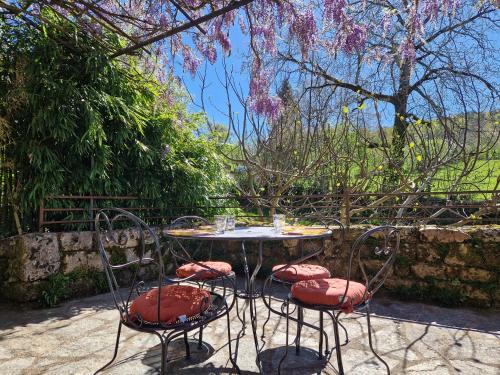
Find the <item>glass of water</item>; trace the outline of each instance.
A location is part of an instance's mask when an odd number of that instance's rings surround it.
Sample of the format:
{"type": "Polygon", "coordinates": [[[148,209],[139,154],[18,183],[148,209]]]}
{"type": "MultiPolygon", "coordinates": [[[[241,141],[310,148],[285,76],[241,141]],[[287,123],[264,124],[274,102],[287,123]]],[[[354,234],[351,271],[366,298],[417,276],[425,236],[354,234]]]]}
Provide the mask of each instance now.
{"type": "Polygon", "coordinates": [[[274,215],[273,216],[273,221],[274,229],[276,233],[282,233],[283,229],[284,231],[285,223],[285,215],[283,214],[276,214],[274,215]]]}
{"type": "Polygon", "coordinates": [[[224,233],[224,232],[226,228],[226,221],[227,219],[225,215],[215,215],[215,221],[216,233],[220,233],[218,234],[224,233]]]}
{"type": "Polygon", "coordinates": [[[229,231],[233,231],[235,230],[235,226],[236,222],[235,217],[234,215],[226,215],[226,230],[229,231]]]}

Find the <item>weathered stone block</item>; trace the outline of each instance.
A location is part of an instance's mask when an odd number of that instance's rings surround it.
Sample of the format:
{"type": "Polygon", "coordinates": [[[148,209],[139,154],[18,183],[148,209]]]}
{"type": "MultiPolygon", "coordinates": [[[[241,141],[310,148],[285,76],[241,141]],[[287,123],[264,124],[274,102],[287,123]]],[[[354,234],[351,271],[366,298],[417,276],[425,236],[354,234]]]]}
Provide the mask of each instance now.
{"type": "Polygon", "coordinates": [[[446,279],[446,271],[444,267],[440,267],[426,264],[427,263],[418,263],[411,266],[412,271],[419,279],[424,279],[429,277],[439,279],[446,279]]]}
{"type": "Polygon", "coordinates": [[[444,260],[445,263],[450,265],[463,266],[465,265],[470,266],[481,266],[485,264],[483,253],[481,248],[472,246],[467,243],[463,243],[451,248],[444,260]]]}
{"type": "Polygon", "coordinates": [[[499,241],[496,245],[495,249],[489,250],[483,249],[483,255],[484,259],[483,266],[485,268],[491,269],[500,272],[500,243],[499,241]]]}
{"type": "Polygon", "coordinates": [[[409,265],[399,264],[395,264],[394,267],[394,273],[397,275],[401,277],[405,277],[410,275],[410,269],[409,265]]]}
{"type": "Polygon", "coordinates": [[[500,244],[500,225],[484,225],[482,226],[476,226],[466,227],[464,231],[466,231],[472,238],[474,240],[486,243],[493,243],[500,244]]]}
{"type": "Polygon", "coordinates": [[[418,251],[415,251],[417,245],[414,243],[407,243],[405,238],[405,241],[402,241],[400,244],[399,254],[408,258],[412,260],[416,260],[417,258],[418,251]]]}
{"type": "Polygon", "coordinates": [[[394,290],[401,287],[405,287],[407,288],[411,287],[414,283],[414,281],[404,278],[400,278],[393,275],[387,278],[384,284],[384,288],[391,290],[394,290]]]}
{"type": "Polygon", "coordinates": [[[464,285],[464,294],[466,295],[468,304],[478,307],[491,307],[492,303],[492,299],[490,294],[485,291],[468,285],[464,285]]]}
{"type": "Polygon", "coordinates": [[[284,241],[283,242],[283,246],[288,249],[289,248],[293,248],[298,247],[299,241],[297,240],[286,240],[284,241]]]}
{"type": "Polygon", "coordinates": [[[478,268],[470,267],[465,268],[460,268],[458,277],[464,281],[475,282],[490,282],[495,279],[495,275],[493,272],[478,268]]]}
{"type": "Polygon", "coordinates": [[[428,242],[437,242],[442,244],[453,243],[461,243],[471,238],[470,235],[461,230],[457,229],[445,228],[433,226],[425,226],[419,229],[421,239],[428,242]]]}
{"type": "Polygon", "coordinates": [[[0,240],[0,257],[10,257],[17,252],[17,249],[19,245],[19,238],[21,237],[15,236],[13,237],[6,238],[0,240]]]}
{"type": "Polygon", "coordinates": [[[4,281],[8,279],[7,269],[8,271],[8,259],[6,258],[0,258],[0,284],[3,280],[4,281]]]}
{"type": "Polygon", "coordinates": [[[431,262],[429,263],[435,262],[441,260],[441,256],[442,254],[433,246],[427,243],[419,243],[414,249],[415,254],[417,260],[420,261],[431,262]]]}
{"type": "MultiPolygon", "coordinates": [[[[140,235],[138,230],[134,228],[128,228],[130,229],[116,230],[103,234],[105,240],[103,241],[105,248],[121,247],[124,248],[135,248],[139,246],[140,240],[140,235]]],[[[154,240],[149,232],[144,232],[144,241],[146,245],[154,244],[154,240]]]]}
{"type": "Polygon", "coordinates": [[[68,273],[78,268],[83,268],[102,269],[102,263],[99,254],[95,252],[78,251],[65,254],[63,260],[63,267],[62,269],[64,273],[68,273]]]}
{"type": "Polygon", "coordinates": [[[373,259],[369,259],[362,262],[364,263],[365,269],[371,273],[375,273],[377,272],[384,266],[385,262],[382,260],[373,259]]]}
{"type": "Polygon", "coordinates": [[[47,284],[47,280],[40,280],[42,281],[28,282],[18,282],[20,281],[5,283],[0,291],[1,295],[8,300],[19,302],[23,303],[36,301],[40,299],[42,291],[47,284]]]}
{"type": "Polygon", "coordinates": [[[494,306],[496,307],[500,307],[500,287],[499,287],[495,290],[494,297],[494,306]]]}
{"type": "Polygon", "coordinates": [[[94,236],[94,232],[86,231],[81,232],[63,232],[59,234],[60,247],[63,252],[80,251],[92,251],[95,249],[94,236]]]}
{"type": "Polygon", "coordinates": [[[21,245],[18,249],[18,253],[9,262],[9,280],[18,280],[26,282],[41,280],[45,279],[59,270],[61,264],[60,257],[60,251],[57,239],[57,235],[53,233],[48,233],[40,234],[34,233],[21,236],[21,245]]]}

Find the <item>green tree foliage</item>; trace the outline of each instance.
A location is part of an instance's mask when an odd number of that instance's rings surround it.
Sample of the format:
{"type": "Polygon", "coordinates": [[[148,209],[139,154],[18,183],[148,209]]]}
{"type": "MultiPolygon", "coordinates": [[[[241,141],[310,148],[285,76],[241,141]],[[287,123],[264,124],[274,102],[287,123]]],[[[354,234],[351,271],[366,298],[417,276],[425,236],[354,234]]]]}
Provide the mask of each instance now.
{"type": "MultiPolygon", "coordinates": [[[[6,173],[16,174],[13,198],[27,227],[33,226],[40,200],[49,195],[135,195],[145,198],[153,198],[156,206],[205,204],[209,195],[225,192],[231,182],[225,172],[222,160],[217,155],[219,146],[214,140],[194,135],[201,122],[200,115],[188,113],[182,95],[168,101],[162,97],[164,86],[154,81],[147,80],[133,59],[126,64],[108,59],[103,51],[79,30],[74,29],[72,40],[58,29],[46,27],[39,34],[26,26],[10,27],[5,24],[0,29],[0,117],[5,134],[0,140],[0,148],[4,150],[3,167],[10,166],[6,173]]],[[[60,27],[65,29],[72,26],[62,23],[60,27]]],[[[120,43],[110,38],[107,43],[120,43]]]]}

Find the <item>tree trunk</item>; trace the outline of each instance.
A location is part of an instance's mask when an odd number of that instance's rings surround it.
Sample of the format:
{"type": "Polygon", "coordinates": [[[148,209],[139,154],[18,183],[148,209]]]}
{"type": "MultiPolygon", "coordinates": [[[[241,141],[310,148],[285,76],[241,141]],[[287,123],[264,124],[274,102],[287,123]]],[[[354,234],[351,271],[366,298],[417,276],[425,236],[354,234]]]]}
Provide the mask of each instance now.
{"type": "Polygon", "coordinates": [[[393,188],[399,185],[400,181],[397,172],[403,168],[404,164],[404,149],[406,142],[407,124],[407,107],[410,90],[410,83],[411,67],[408,63],[404,63],[401,68],[398,91],[395,97],[394,106],[395,112],[394,116],[393,131],[391,150],[391,170],[389,178],[389,188],[393,188]]]}
{"type": "Polygon", "coordinates": [[[394,168],[401,168],[404,163],[404,149],[406,141],[406,137],[407,125],[406,120],[407,112],[407,97],[403,98],[400,98],[404,101],[398,102],[395,106],[395,110],[393,130],[393,134],[391,154],[392,163],[394,168]]]}

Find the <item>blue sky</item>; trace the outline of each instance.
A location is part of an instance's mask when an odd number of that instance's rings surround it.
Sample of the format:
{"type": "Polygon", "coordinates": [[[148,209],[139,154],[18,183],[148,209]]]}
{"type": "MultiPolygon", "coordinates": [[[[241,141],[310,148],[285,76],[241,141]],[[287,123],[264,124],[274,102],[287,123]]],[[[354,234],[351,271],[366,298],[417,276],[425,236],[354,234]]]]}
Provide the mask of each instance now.
{"type": "MultiPolygon", "coordinates": [[[[224,76],[224,71],[222,61],[223,52],[218,48],[218,57],[217,62],[213,65],[206,63],[206,70],[205,109],[212,122],[227,125],[227,119],[225,115],[227,111],[227,100],[226,93],[223,86],[220,81],[224,76]]],[[[242,71],[242,65],[244,61],[244,57],[248,52],[249,41],[247,36],[242,33],[239,27],[236,26],[231,28],[230,37],[232,44],[232,54],[225,59],[227,65],[233,72],[233,79],[241,84],[241,88],[247,93],[249,84],[249,73],[246,71],[242,71]]],[[[187,72],[183,72],[181,60],[176,67],[175,72],[182,80],[190,94],[196,103],[201,103],[201,86],[202,82],[200,76],[205,70],[205,65],[202,66],[198,75],[194,78],[187,72]]],[[[382,122],[384,126],[392,126],[393,112],[392,106],[387,106],[383,109],[382,122]]],[[[236,97],[230,93],[230,98],[233,109],[233,111],[241,113],[243,112],[236,97]]],[[[496,46],[500,46],[500,35],[493,33],[489,37],[496,46]]],[[[193,104],[190,109],[197,112],[201,109],[193,104]]]]}
{"type": "MultiPolygon", "coordinates": [[[[224,77],[223,58],[223,53],[218,47],[218,58],[216,63],[212,65],[207,62],[201,66],[198,74],[194,79],[189,72],[183,72],[182,63],[176,67],[176,73],[181,78],[194,101],[199,105],[202,94],[201,91],[202,81],[199,75],[204,73],[206,63],[206,71],[205,104],[205,108],[211,121],[227,125],[227,119],[224,114],[227,110],[227,98],[225,90],[220,81],[224,77]]],[[[243,90],[247,93],[249,85],[249,77],[248,72],[242,72],[242,64],[244,60],[244,54],[248,52],[248,37],[242,34],[240,28],[236,26],[231,29],[230,35],[232,46],[232,50],[231,55],[225,58],[227,66],[233,70],[235,80],[240,82],[243,90]]],[[[238,104],[238,99],[232,94],[231,101],[234,111],[242,113],[242,108],[238,104]]],[[[192,104],[191,110],[196,111],[201,110],[192,104]]]]}
{"type": "MultiPolygon", "coordinates": [[[[204,94],[205,109],[209,117],[212,122],[222,124],[227,126],[228,122],[226,115],[227,111],[227,96],[224,87],[220,81],[224,76],[223,60],[222,57],[223,52],[218,48],[218,58],[216,63],[212,65],[207,62],[203,63],[197,76],[193,78],[189,72],[184,72],[182,68],[182,59],[179,59],[175,72],[181,79],[184,83],[191,96],[196,104],[201,104],[202,91],[201,89],[202,83],[200,75],[204,73],[206,63],[206,85],[204,94]]],[[[244,57],[248,52],[248,47],[249,43],[248,36],[242,33],[239,27],[235,26],[231,30],[230,36],[232,44],[232,50],[231,55],[225,58],[226,64],[233,72],[233,79],[240,84],[243,91],[247,95],[249,84],[249,72],[242,70],[242,65],[244,61],[244,57]]],[[[234,94],[230,92],[230,98],[233,111],[242,114],[243,110],[234,94]]],[[[383,121],[385,126],[392,126],[393,111],[389,108],[384,111],[383,121]]],[[[200,107],[192,104],[190,110],[195,111],[200,111],[200,107]]],[[[369,102],[368,105],[367,110],[369,110],[369,102]]]]}

